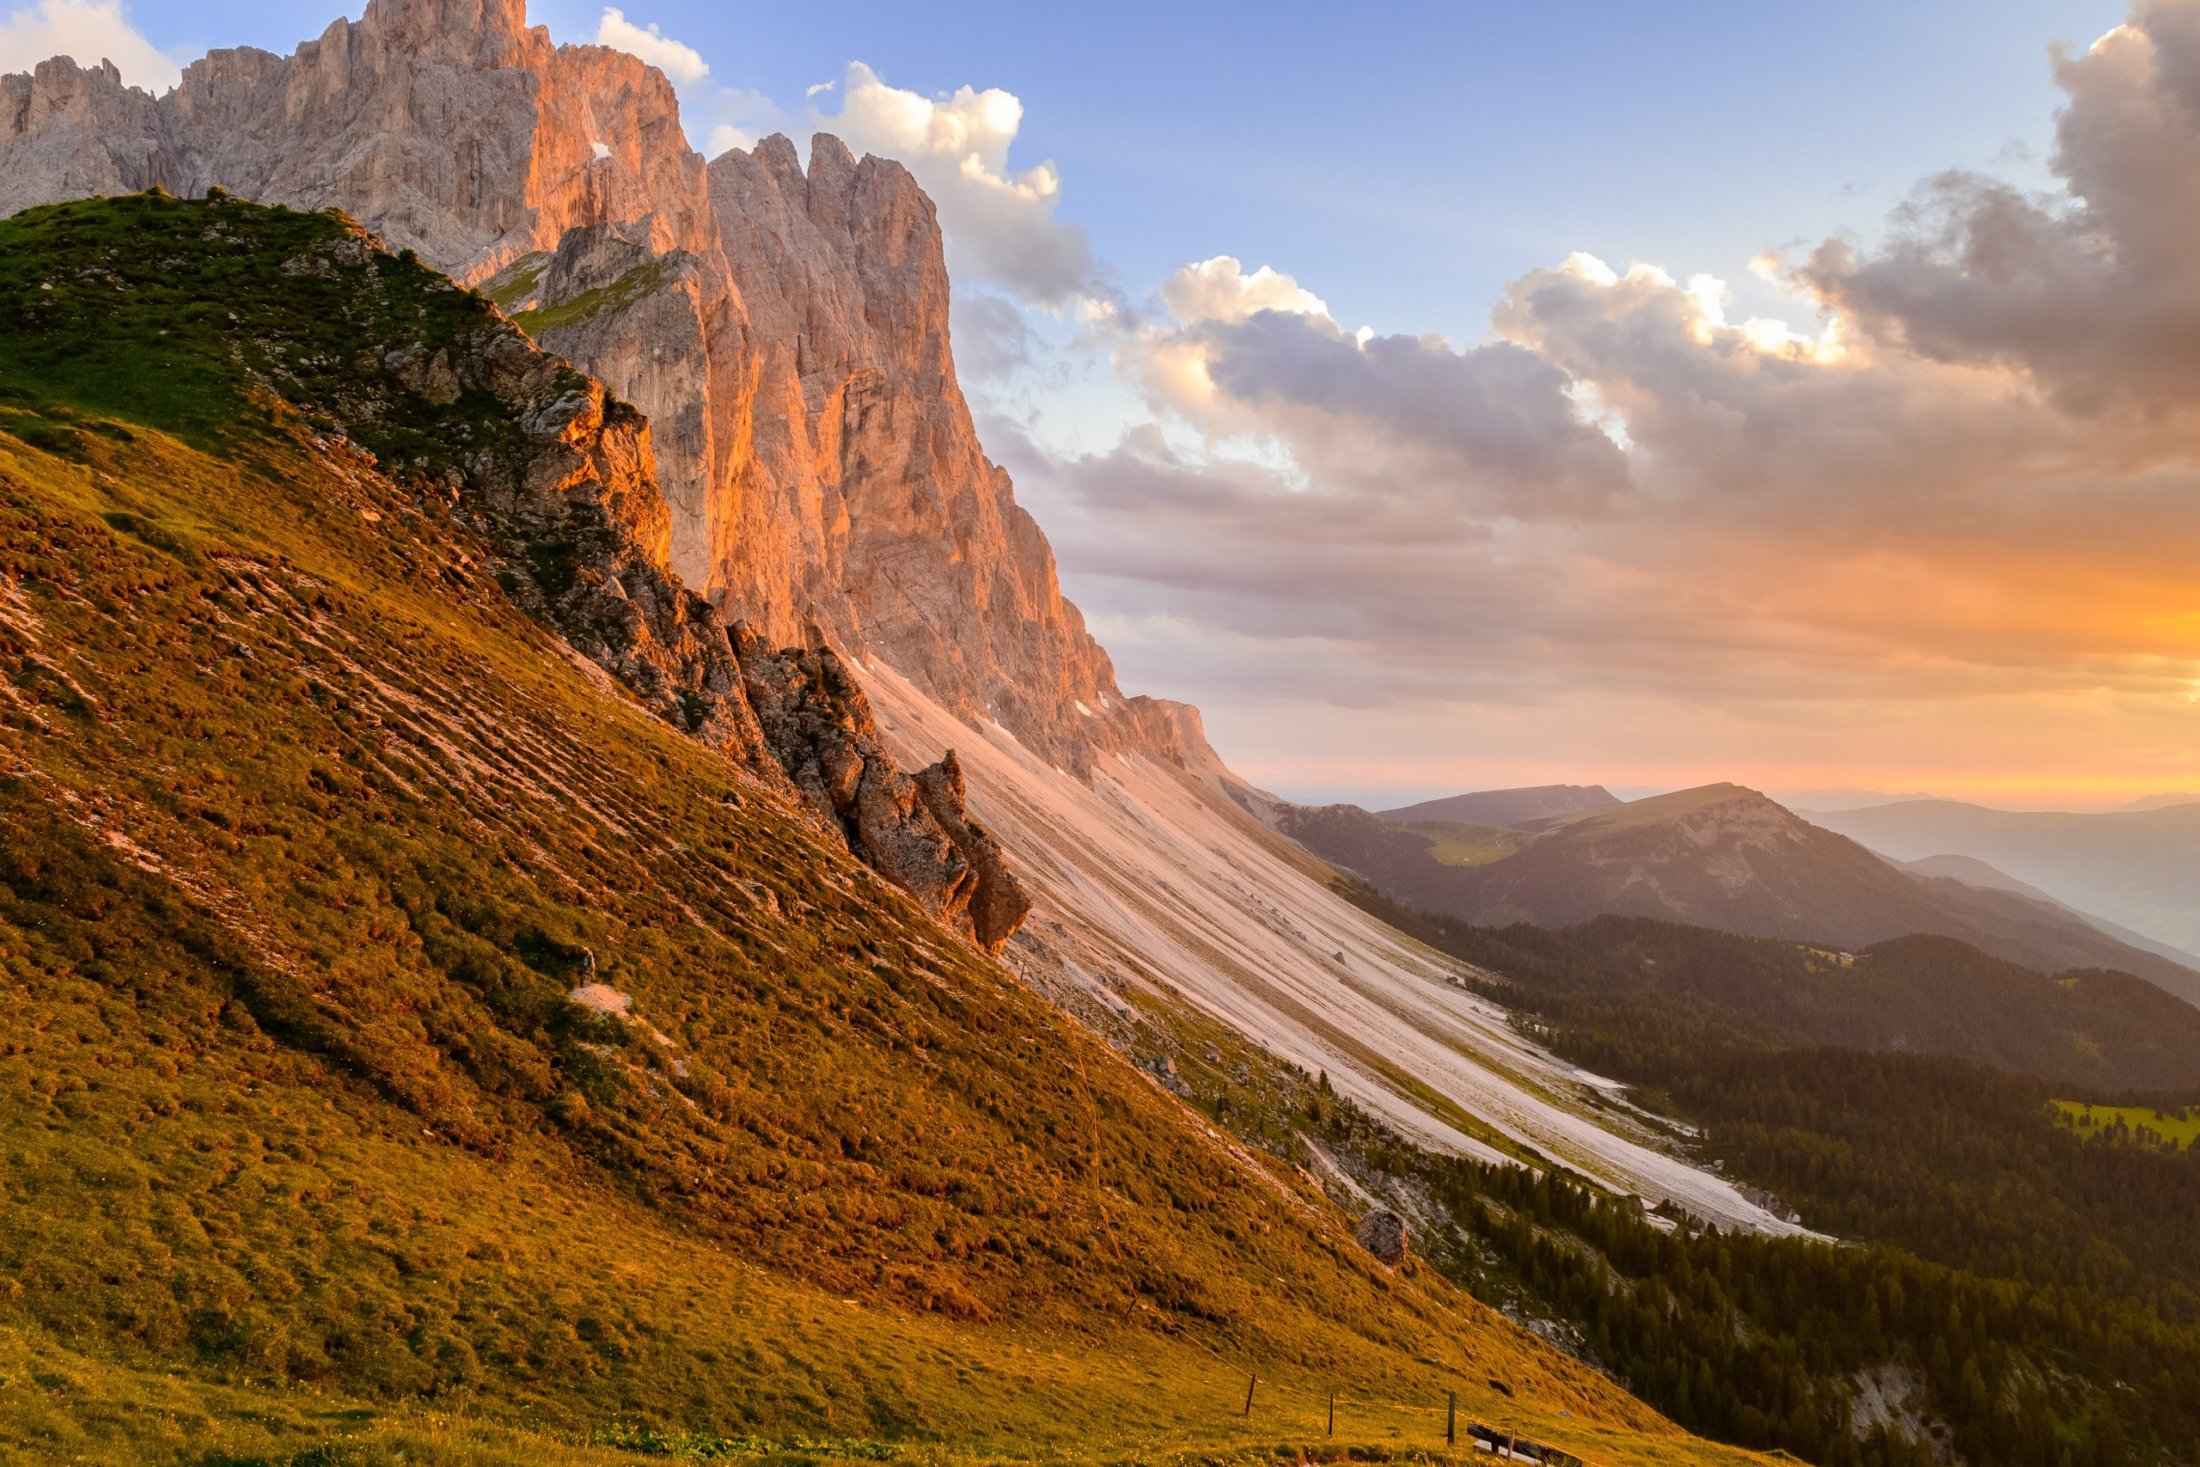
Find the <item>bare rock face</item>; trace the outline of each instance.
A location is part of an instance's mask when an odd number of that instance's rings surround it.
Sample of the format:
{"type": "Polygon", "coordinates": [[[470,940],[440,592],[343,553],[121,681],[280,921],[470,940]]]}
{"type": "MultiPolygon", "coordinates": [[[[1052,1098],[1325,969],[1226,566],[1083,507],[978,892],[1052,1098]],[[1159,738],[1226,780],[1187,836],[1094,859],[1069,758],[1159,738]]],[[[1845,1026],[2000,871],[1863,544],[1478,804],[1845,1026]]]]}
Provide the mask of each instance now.
{"type": "Polygon", "coordinates": [[[1406,1223],[1397,1213],[1386,1209],[1378,1209],[1369,1213],[1362,1221],[1357,1232],[1358,1243],[1380,1262],[1395,1267],[1403,1263],[1409,1253],[1409,1233],[1406,1223]]]}
{"type": "Polygon", "coordinates": [[[739,298],[714,253],[654,249],[643,231],[599,223],[569,229],[553,251],[526,255],[489,280],[482,288],[547,348],[579,363],[647,410],[654,426],[660,478],[671,514],[669,560],[692,585],[703,586],[710,567],[736,559],[732,524],[719,506],[738,471],[735,450],[745,436],[754,379],[745,354],[748,328],[739,298]]]}
{"type": "Polygon", "coordinates": [[[79,67],[62,57],[40,63],[33,73],[0,77],[0,216],[34,204],[142,191],[174,174],[176,167],[163,108],[147,92],[123,86],[118,69],[104,60],[98,68],[79,67]]]}
{"type": "Polygon", "coordinates": [[[965,777],[954,751],[948,750],[939,761],[913,776],[919,797],[977,878],[969,906],[969,917],[974,939],[989,952],[998,953],[1011,935],[1019,929],[1032,907],[1031,898],[1006,861],[1004,852],[994,838],[968,816],[965,777]]]}
{"type": "Polygon", "coordinates": [[[965,718],[995,720],[1052,761],[1083,771],[1093,755],[1146,733],[1115,717],[1123,702],[1109,661],[1060,592],[1051,550],[1035,523],[1015,502],[1008,476],[985,458],[955,375],[948,329],[949,285],[934,206],[902,166],[873,156],[857,161],[835,137],[817,136],[806,172],[784,136],[715,159],[709,174],[726,259],[748,311],[760,363],[752,503],[762,514],[737,537],[758,551],[711,585],[724,604],[771,624],[790,613],[813,619],[841,644],[882,658],[965,718]]]}
{"type": "Polygon", "coordinates": [[[817,138],[806,172],[784,137],[706,164],[685,142],[672,89],[662,74],[624,51],[552,43],[546,30],[526,26],[522,0],[371,0],[358,22],[339,20],[288,58],[249,48],[209,52],[161,99],[122,85],[116,72],[55,61],[0,81],[0,210],[158,185],[188,197],[215,185],[260,201],[345,209],[391,244],[488,293],[525,329],[640,409],[654,425],[670,568],[720,610],[787,644],[813,623],[847,651],[887,662],[966,719],[996,721],[1050,761],[1081,773],[1111,749],[1203,758],[1194,719],[1120,696],[1109,661],[1060,592],[1050,549],[1002,471],[985,459],[956,381],[948,335],[948,283],[932,204],[901,167],[817,138]]]}
{"type": "MultiPolygon", "coordinates": [[[[951,925],[963,925],[981,878],[928,808],[916,783],[898,769],[881,742],[871,708],[861,688],[829,647],[775,649],[743,622],[729,633],[766,743],[801,796],[879,872],[906,891],[933,916],[951,925]]],[[[1004,933],[988,945],[996,951],[1004,933]]]]}

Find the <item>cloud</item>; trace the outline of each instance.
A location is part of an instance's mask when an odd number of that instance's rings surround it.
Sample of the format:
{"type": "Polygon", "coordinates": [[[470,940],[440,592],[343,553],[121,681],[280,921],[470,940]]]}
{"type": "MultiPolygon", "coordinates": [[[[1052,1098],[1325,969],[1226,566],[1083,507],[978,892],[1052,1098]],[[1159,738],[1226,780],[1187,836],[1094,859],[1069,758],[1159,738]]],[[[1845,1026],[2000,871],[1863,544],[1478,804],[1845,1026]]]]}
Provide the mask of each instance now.
{"type": "Polygon", "coordinates": [[[40,0],[35,4],[13,10],[0,25],[0,74],[30,71],[40,62],[62,54],[86,66],[96,66],[102,59],[113,61],[126,83],[160,94],[180,80],[181,69],[173,59],[154,46],[131,24],[120,0],[40,0]]]}
{"type": "Polygon", "coordinates": [[[953,295],[951,325],[958,376],[966,382],[1005,377],[1021,369],[1032,367],[1037,358],[1037,345],[1030,325],[1016,303],[998,296],[959,290],[953,295]]]}
{"type": "Polygon", "coordinates": [[[713,85],[709,64],[695,48],[664,34],[660,24],[635,24],[621,8],[604,7],[594,39],[596,44],[630,53],[664,73],[679,94],[683,126],[692,142],[710,158],[731,150],[753,148],[761,138],[794,126],[793,119],[765,94],[754,90],[713,85]]]}
{"type": "Polygon", "coordinates": [[[690,131],[707,127],[703,152],[712,159],[732,149],[752,149],[760,139],[794,126],[792,119],[767,96],[751,89],[716,88],[683,100],[683,112],[690,120],[690,131]]]}
{"type": "Polygon", "coordinates": [[[837,134],[857,153],[870,152],[901,161],[935,201],[954,266],[1048,309],[1068,306],[1094,290],[1094,259],[1083,228],[1056,217],[1061,181],[1051,160],[1013,172],[1008,156],[1022,124],[1023,104],[1007,90],[964,88],[936,98],[890,86],[867,64],[852,62],[843,80],[840,111],[831,115],[813,112],[812,122],[837,134]]]}
{"type": "Polygon", "coordinates": [[[685,127],[709,157],[753,146],[774,132],[833,131],[857,153],[871,152],[903,163],[933,200],[957,276],[998,286],[1027,304],[1055,312],[1074,307],[1100,292],[1090,244],[1082,227],[1057,217],[1061,180],[1051,160],[1015,170],[1009,158],[1024,118],[1021,101],[1007,90],[964,87],[938,98],[891,86],[860,60],[849,64],[843,78],[806,87],[807,115],[801,121],[760,92],[709,85],[710,68],[696,49],[664,34],[658,24],[636,25],[619,7],[604,8],[595,42],[630,52],[663,71],[679,88],[685,127]],[[825,115],[816,104],[838,88],[840,110],[825,115]]]}
{"type": "Polygon", "coordinates": [[[1263,310],[1325,318],[1331,315],[1326,304],[1291,277],[1264,265],[1247,274],[1239,260],[1230,256],[1219,256],[1181,267],[1162,285],[1160,295],[1178,321],[1187,324],[1206,322],[1238,322],[1263,310]]]}
{"type": "Polygon", "coordinates": [[[1235,258],[1219,257],[1180,268],[1160,289],[1169,322],[1135,327],[1121,354],[1158,406],[1183,416],[1214,437],[1250,436],[1280,448],[1319,495],[1416,506],[1430,519],[1590,514],[1625,485],[1625,460],[1608,436],[1584,419],[1569,392],[1569,377],[1535,354],[1503,340],[1457,350],[1439,338],[1345,333],[1322,300],[1291,277],[1265,266],[1248,273],[1235,258]]]}
{"type": "Polygon", "coordinates": [[[2200,7],[2187,0],[2141,0],[2122,24],[2083,52],[2057,51],[2053,73],[2069,100],[2057,120],[2052,166],[2064,187],[2036,195],[1976,173],[1954,170],[1928,180],[1896,218],[1893,238],[1875,250],[1846,239],[1828,241],[1796,273],[1869,337],[1939,362],[1998,364],[2027,373],[2068,412],[2089,415],[2191,418],[2200,375],[2200,252],[2192,249],[2191,221],[2200,215],[2200,7]]]}
{"type": "Polygon", "coordinates": [[[2037,197],[1970,173],[1930,178],[1873,245],[1847,237],[1753,268],[1801,291],[1796,322],[1734,317],[1721,281],[1575,255],[1511,282],[1478,342],[1346,329],[1312,283],[1224,256],[1191,264],[1106,325],[1116,364],[1153,416],[1100,452],[1056,453],[988,425],[1055,539],[1074,589],[1133,681],[1191,693],[1215,678],[1222,726],[1271,749],[1294,720],[1349,741],[1320,708],[1386,706],[1357,736],[1371,759],[1383,731],[1434,727],[1417,709],[1448,708],[1454,726],[1530,752],[1568,716],[1641,721],[1627,739],[1673,752],[1690,726],[1792,755],[1803,741],[1890,761],[1963,747],[2021,758],[2019,729],[2115,769],[2168,766],[2193,747],[2200,680],[2200,272],[2188,221],[2200,217],[2200,2],[2139,4],[2127,26],[2054,66],[2070,102],[2058,120],[2059,193],[2037,197]]]}
{"type": "Polygon", "coordinates": [[[692,47],[664,35],[658,24],[636,25],[618,7],[604,7],[594,39],[596,44],[629,52],[661,70],[674,82],[691,87],[707,78],[710,69],[700,53],[692,47]]]}

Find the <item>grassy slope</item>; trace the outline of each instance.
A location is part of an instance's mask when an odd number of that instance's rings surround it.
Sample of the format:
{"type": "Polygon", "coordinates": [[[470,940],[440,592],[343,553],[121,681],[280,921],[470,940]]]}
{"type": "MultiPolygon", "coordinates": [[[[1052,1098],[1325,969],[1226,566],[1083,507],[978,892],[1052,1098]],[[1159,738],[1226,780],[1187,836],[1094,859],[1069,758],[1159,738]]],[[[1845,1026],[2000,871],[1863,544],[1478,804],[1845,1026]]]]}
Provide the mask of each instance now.
{"type": "Polygon", "coordinates": [[[2106,1136],[2128,1144],[2157,1144],[2185,1150],[2200,1142],[2200,1109],[2165,1110],[2156,1106],[2099,1104],[2079,1101],[2059,1100],[2055,1103],[2059,1121],[2085,1137],[2106,1136]]]}
{"type": "Polygon", "coordinates": [[[1434,859],[1445,866],[1468,866],[1481,865],[1501,859],[1526,845],[1532,837],[1510,828],[1476,824],[1463,821],[1392,821],[1403,829],[1429,838],[1434,859]]]}
{"type": "MultiPolygon", "coordinates": [[[[1312,1191],[1238,1158],[1097,1043],[941,933],[701,749],[632,707],[505,602],[488,551],[432,500],[415,500],[247,379],[246,363],[305,401],[357,337],[408,320],[428,339],[484,307],[394,259],[373,302],[320,302],[279,264],[341,228],[323,217],[153,198],[35,211],[0,224],[0,918],[0,1377],[0,1445],[91,1460],[203,1460],[286,1451],[331,1432],[381,1461],[411,1432],[414,1458],[604,1461],[571,1443],[626,1423],[703,1433],[959,1442],[972,1451],[1107,1456],[1311,1436],[1321,1393],[1421,1404],[1456,1386],[1465,1412],[1506,1416],[1611,1461],[1728,1461],[1428,1276],[1370,1265],[1312,1191]],[[593,972],[635,999],[636,1025],[592,1018],[564,996],[593,972]],[[1277,1382],[1249,1423],[1232,1418],[1245,1368],[1277,1382]]],[[[1343,1417],[1361,1440],[1429,1439],[1425,1412],[1343,1417]]]]}

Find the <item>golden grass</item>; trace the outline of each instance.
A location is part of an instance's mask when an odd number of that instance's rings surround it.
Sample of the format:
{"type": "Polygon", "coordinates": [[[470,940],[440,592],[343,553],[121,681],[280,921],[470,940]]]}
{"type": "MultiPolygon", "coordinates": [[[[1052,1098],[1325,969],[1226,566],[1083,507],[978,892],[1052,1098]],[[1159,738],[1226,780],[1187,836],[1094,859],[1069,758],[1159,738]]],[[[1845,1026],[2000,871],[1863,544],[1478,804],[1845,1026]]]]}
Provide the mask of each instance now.
{"type": "MultiPolygon", "coordinates": [[[[220,322],[234,305],[269,342],[288,329],[317,352],[392,323],[282,317],[280,260],[223,255],[224,312],[209,316],[189,294],[198,205],[119,202],[12,228],[4,269],[69,281],[67,242],[93,241],[119,269],[171,230],[147,308],[190,328],[168,336],[101,275],[97,311],[70,318],[84,367],[12,374],[47,328],[0,310],[0,997],[0,1442],[24,1461],[593,1463],[647,1458],[605,1440],[733,1444],[746,1453],[1108,1462],[1255,1453],[1313,1441],[1331,1389],[1350,1402],[1338,1439],[1394,1454],[1436,1449],[1442,1397],[1608,1463],[1745,1461],[1685,1439],[1636,1400],[1417,1267],[1392,1275],[1352,1245],[1346,1220],[1303,1182],[1252,1167],[1105,1046],[936,927],[722,761],[608,689],[505,598],[494,545],[344,452],[317,447],[296,414],[236,377],[220,322]],[[567,1002],[585,956],[669,1045],[567,1002]],[[1239,1417],[1246,1371],[1270,1382],[1239,1417]]],[[[422,315],[485,309],[391,267],[382,301],[422,315]]],[[[278,244],[314,234],[313,216],[270,215],[278,244]]],[[[232,243],[258,216],[220,204],[232,243]]]]}

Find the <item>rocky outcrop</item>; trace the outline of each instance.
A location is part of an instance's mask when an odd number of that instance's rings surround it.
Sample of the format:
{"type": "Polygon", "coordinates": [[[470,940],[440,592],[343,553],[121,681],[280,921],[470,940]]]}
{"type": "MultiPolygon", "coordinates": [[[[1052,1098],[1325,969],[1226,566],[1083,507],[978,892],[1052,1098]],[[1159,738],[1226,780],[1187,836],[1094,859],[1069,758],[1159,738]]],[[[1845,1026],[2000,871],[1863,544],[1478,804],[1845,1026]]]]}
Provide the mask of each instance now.
{"type": "Polygon", "coordinates": [[[1048,542],[981,449],[955,377],[948,331],[949,288],[933,206],[904,169],[819,136],[806,169],[783,137],[708,164],[685,143],[671,86],[635,56],[596,46],[556,46],[516,0],[371,0],[357,22],[340,20],[288,58],[248,48],[210,52],[162,99],[123,86],[114,70],[51,62],[0,83],[0,215],[33,203],[160,185],[188,197],[217,184],[245,197],[309,208],[341,206],[391,243],[489,294],[536,337],[636,405],[654,424],[671,568],[730,619],[749,620],[767,639],[793,644],[812,623],[848,652],[888,663],[967,720],[996,722],[1054,764],[1083,774],[1099,754],[1130,748],[1181,759],[1203,755],[1189,719],[1123,699],[1108,659],[1060,591],[1048,542]]]}
{"type": "Polygon", "coordinates": [[[938,918],[954,926],[964,921],[980,878],[932,814],[913,780],[899,770],[883,747],[867,697],[830,647],[774,649],[746,623],[737,623],[729,633],[766,744],[801,797],[876,868],[938,918]]]}
{"type": "Polygon", "coordinates": [[[1396,1213],[1386,1209],[1378,1209],[1366,1214],[1357,1231],[1357,1240],[1361,1247],[1382,1263],[1394,1267],[1401,1265],[1409,1254],[1409,1232],[1406,1222],[1396,1213]]]}
{"type": "MultiPolygon", "coordinates": [[[[340,373],[303,359],[283,363],[303,405],[330,415],[352,436],[383,448],[386,469],[448,495],[507,551],[506,589],[668,720],[768,776],[774,767],[745,698],[737,662],[711,608],[665,570],[669,516],[656,484],[650,424],[641,414],[492,314],[453,298],[441,311],[456,325],[431,349],[414,322],[393,323],[372,310],[345,313],[346,326],[360,339],[361,356],[340,373]],[[392,430],[404,433],[402,458],[389,446],[392,430]]],[[[378,245],[357,228],[282,262],[283,278],[333,289],[328,300],[386,299],[378,245]]],[[[258,212],[242,205],[206,205],[208,233],[249,234],[258,212]]],[[[289,343],[263,340],[279,357],[289,343]]]]}
{"type": "Polygon", "coordinates": [[[948,750],[939,761],[913,776],[919,797],[976,877],[968,914],[975,939],[989,951],[997,952],[1030,913],[1032,902],[992,835],[968,817],[966,785],[962,767],[953,750],[948,750]]]}

